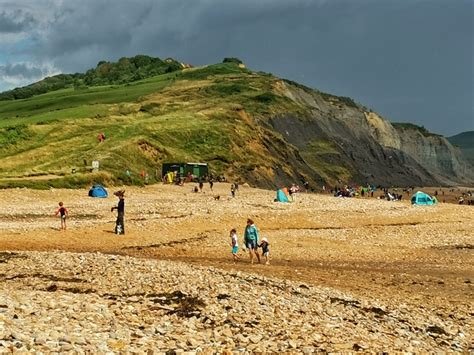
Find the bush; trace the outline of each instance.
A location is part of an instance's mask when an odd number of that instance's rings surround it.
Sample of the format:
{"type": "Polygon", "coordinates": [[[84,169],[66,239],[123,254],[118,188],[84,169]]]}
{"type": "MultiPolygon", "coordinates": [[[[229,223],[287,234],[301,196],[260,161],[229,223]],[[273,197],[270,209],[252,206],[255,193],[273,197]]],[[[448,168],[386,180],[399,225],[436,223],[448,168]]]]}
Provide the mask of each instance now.
{"type": "Polygon", "coordinates": [[[243,64],[243,63],[240,59],[233,57],[226,57],[225,59],[224,57],[223,63],[228,63],[243,64]]]}
{"type": "Polygon", "coordinates": [[[20,141],[28,139],[31,135],[26,125],[19,125],[17,126],[11,126],[1,129],[0,130],[0,146],[14,145],[20,142],[20,141]]]}
{"type": "Polygon", "coordinates": [[[277,96],[269,92],[264,92],[266,93],[263,93],[254,97],[254,101],[255,100],[259,102],[268,104],[277,101],[277,96]]]}
{"type": "Polygon", "coordinates": [[[248,69],[243,68],[227,63],[220,64],[210,65],[209,66],[199,69],[192,70],[181,73],[181,78],[191,80],[200,80],[205,79],[210,76],[213,75],[239,74],[242,73],[251,73],[248,69]]]}
{"type": "Polygon", "coordinates": [[[227,96],[240,93],[245,92],[249,90],[249,87],[246,85],[238,83],[219,83],[205,88],[203,91],[209,94],[223,96],[227,96]]]}

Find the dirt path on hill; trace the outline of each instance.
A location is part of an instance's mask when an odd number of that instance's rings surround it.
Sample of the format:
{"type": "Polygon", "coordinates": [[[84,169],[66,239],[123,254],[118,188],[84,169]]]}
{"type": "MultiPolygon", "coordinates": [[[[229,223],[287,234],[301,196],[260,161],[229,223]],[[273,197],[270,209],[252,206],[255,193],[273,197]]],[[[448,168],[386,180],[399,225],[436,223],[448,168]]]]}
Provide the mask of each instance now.
{"type": "Polygon", "coordinates": [[[34,181],[47,180],[63,178],[65,176],[47,174],[49,175],[26,176],[14,177],[0,177],[0,181],[12,181],[29,180],[34,181]]]}

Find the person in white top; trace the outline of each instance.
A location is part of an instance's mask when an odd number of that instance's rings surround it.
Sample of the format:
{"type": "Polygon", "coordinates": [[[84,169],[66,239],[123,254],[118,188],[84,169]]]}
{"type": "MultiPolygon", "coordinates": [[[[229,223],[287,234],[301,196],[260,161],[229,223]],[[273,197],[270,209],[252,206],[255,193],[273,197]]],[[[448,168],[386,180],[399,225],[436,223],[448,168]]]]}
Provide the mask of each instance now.
{"type": "Polygon", "coordinates": [[[239,259],[238,252],[238,239],[236,231],[236,229],[231,229],[230,234],[231,240],[232,252],[234,263],[239,259]]]}

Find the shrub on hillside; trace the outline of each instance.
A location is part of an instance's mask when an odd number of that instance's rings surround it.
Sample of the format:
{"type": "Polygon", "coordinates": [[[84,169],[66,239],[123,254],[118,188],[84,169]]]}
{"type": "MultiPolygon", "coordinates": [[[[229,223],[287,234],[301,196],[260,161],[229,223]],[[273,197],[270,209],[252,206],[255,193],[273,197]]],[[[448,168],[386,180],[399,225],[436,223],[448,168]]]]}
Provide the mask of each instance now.
{"type": "Polygon", "coordinates": [[[272,93],[268,92],[264,92],[266,93],[263,93],[254,97],[254,101],[255,100],[259,102],[268,104],[271,103],[275,102],[277,100],[277,96],[272,93]]]}
{"type": "Polygon", "coordinates": [[[239,64],[243,64],[243,62],[239,59],[235,57],[226,57],[225,59],[224,57],[223,63],[230,63],[239,64]]]}
{"type": "Polygon", "coordinates": [[[217,83],[219,84],[212,85],[204,89],[204,92],[214,95],[223,96],[227,96],[235,94],[238,94],[249,90],[249,86],[239,83],[217,83]]]}
{"type": "Polygon", "coordinates": [[[11,126],[1,129],[0,130],[0,147],[10,145],[14,145],[20,142],[20,141],[28,139],[31,135],[26,125],[20,125],[16,126],[11,126]]]}

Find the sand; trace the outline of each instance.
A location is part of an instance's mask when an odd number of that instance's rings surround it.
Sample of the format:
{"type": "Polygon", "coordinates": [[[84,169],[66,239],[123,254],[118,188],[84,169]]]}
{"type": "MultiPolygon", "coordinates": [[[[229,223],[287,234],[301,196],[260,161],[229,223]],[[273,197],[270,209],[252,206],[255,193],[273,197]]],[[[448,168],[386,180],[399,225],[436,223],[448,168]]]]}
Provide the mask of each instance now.
{"type": "Polygon", "coordinates": [[[212,192],[205,185],[203,193],[192,193],[190,184],[185,187],[158,185],[141,188],[126,188],[126,236],[113,235],[115,216],[109,209],[117,204],[117,198],[112,195],[105,199],[88,198],[86,190],[60,190],[40,191],[17,189],[0,191],[0,244],[2,250],[47,250],[94,251],[164,259],[173,259],[228,269],[237,269],[329,286],[364,294],[375,294],[380,297],[399,298],[405,301],[418,302],[430,300],[442,304],[448,296],[453,304],[467,302],[472,294],[473,263],[473,243],[474,211],[472,206],[448,204],[423,207],[410,205],[408,201],[395,202],[366,198],[335,198],[328,195],[298,193],[296,202],[287,204],[274,203],[274,191],[240,187],[235,200],[230,195],[229,184],[216,183],[212,192]],[[240,250],[241,262],[234,264],[231,259],[228,231],[236,227],[241,241],[247,217],[253,218],[262,235],[269,238],[271,250],[271,266],[250,265],[247,254],[240,250]],[[52,215],[61,199],[69,209],[68,231],[59,231],[60,221],[52,215]]]}

